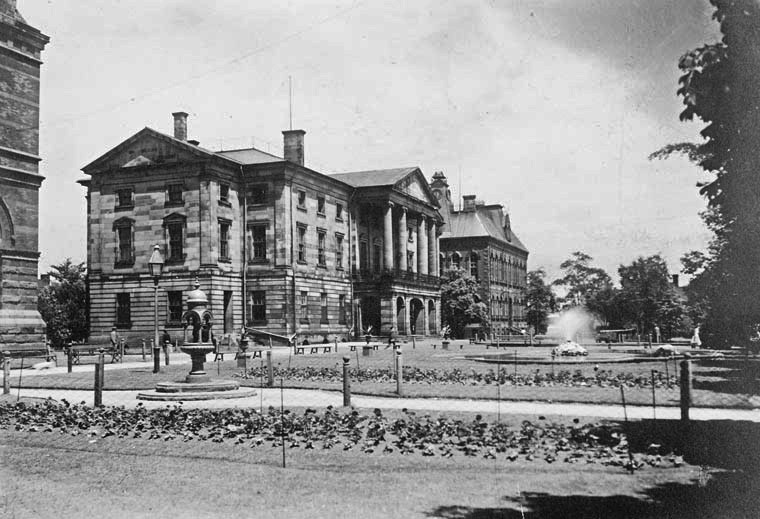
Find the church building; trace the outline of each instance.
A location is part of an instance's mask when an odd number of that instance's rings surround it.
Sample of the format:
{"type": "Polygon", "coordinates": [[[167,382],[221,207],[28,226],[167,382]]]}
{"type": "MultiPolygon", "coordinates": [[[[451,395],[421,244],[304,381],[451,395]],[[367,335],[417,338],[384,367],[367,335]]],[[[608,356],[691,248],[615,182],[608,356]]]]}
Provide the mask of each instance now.
{"type": "Polygon", "coordinates": [[[39,122],[41,53],[49,41],[48,37],[27,23],[17,10],[15,0],[0,0],[0,132],[0,343],[39,349],[45,342],[45,324],[37,311],[37,301],[39,245],[39,190],[44,179],[39,170],[39,122]]]}

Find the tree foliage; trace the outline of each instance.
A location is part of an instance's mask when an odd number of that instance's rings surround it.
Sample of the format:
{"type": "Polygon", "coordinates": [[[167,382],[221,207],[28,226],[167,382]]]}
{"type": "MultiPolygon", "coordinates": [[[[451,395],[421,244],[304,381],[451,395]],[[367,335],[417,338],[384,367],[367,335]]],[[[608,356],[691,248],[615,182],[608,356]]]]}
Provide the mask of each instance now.
{"type": "Polygon", "coordinates": [[[657,157],[684,152],[704,170],[714,175],[714,180],[698,187],[707,201],[707,210],[701,216],[714,235],[709,247],[709,254],[701,258],[694,256],[685,260],[701,259],[690,293],[698,303],[698,309],[692,309],[693,314],[703,312],[704,321],[703,332],[707,342],[717,345],[745,342],[755,324],[760,321],[760,260],[760,163],[760,88],[760,4],[755,0],[710,0],[715,8],[713,17],[719,24],[723,36],[721,41],[704,45],[683,55],[677,64],[683,73],[677,93],[685,106],[680,116],[682,121],[702,120],[706,125],[700,133],[704,140],[691,149],[687,146],[673,145],[669,152],[665,147],[657,157]]]}
{"type": "Polygon", "coordinates": [[[535,333],[542,334],[546,333],[547,329],[549,313],[554,311],[556,307],[555,297],[550,285],[545,282],[546,274],[543,269],[539,269],[528,272],[527,279],[528,283],[526,295],[527,309],[527,324],[535,329],[535,333]]]}
{"type": "Polygon", "coordinates": [[[88,326],[86,296],[86,269],[83,263],[75,264],[68,258],[61,263],[52,266],[48,274],[51,280],[50,285],[41,288],[38,295],[38,309],[47,326],[47,336],[54,347],[61,347],[73,340],[81,340],[88,337],[88,326]]]}
{"type": "Polygon", "coordinates": [[[469,324],[480,324],[485,328],[490,327],[488,308],[480,299],[478,295],[478,282],[463,269],[451,269],[444,280],[441,290],[442,321],[450,326],[452,335],[460,338],[464,336],[465,327],[469,324]]]}
{"type": "Polygon", "coordinates": [[[619,310],[625,321],[631,324],[635,324],[640,333],[654,333],[654,327],[659,326],[662,333],[666,336],[671,336],[683,333],[685,326],[684,320],[685,312],[683,301],[672,285],[666,262],[659,254],[648,257],[639,257],[629,265],[621,265],[618,270],[621,286],[619,300],[621,304],[619,310]]]}
{"type": "Polygon", "coordinates": [[[561,301],[566,306],[585,306],[590,299],[594,298],[599,291],[613,287],[610,276],[603,269],[591,266],[592,257],[580,251],[572,252],[570,258],[564,261],[560,266],[563,271],[564,275],[551,284],[565,288],[567,292],[565,296],[561,301]]]}

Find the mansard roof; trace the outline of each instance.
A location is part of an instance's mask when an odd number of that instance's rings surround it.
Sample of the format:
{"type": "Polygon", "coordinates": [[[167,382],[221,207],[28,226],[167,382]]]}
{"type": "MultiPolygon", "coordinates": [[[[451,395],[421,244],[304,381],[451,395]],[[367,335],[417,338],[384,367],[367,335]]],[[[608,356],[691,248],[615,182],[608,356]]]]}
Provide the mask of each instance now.
{"type": "Polygon", "coordinates": [[[529,253],[527,248],[513,231],[510,231],[508,236],[501,223],[492,219],[495,215],[485,207],[480,206],[471,211],[461,211],[451,213],[450,218],[444,231],[441,236],[441,239],[450,239],[476,237],[490,237],[505,243],[522,251],[529,253]]]}

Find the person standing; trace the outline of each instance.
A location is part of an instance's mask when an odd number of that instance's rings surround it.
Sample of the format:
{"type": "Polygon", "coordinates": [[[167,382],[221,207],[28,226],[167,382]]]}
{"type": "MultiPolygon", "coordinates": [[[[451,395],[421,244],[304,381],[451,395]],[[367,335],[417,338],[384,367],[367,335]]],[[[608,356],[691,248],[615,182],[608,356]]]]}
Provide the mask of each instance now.
{"type": "Polygon", "coordinates": [[[701,348],[701,340],[699,334],[700,327],[697,325],[694,330],[693,335],[691,339],[691,347],[692,349],[697,348],[701,348]]]}
{"type": "Polygon", "coordinates": [[[660,337],[660,329],[658,325],[655,325],[654,327],[655,343],[658,344],[661,342],[660,337]]]}
{"type": "Polygon", "coordinates": [[[161,344],[164,354],[165,359],[165,363],[167,366],[170,364],[170,360],[169,349],[172,344],[172,338],[166,329],[163,329],[161,339],[161,344]]]}
{"type": "Polygon", "coordinates": [[[111,346],[114,350],[118,347],[119,343],[119,336],[117,330],[117,329],[114,325],[110,333],[110,340],[111,346]]]}

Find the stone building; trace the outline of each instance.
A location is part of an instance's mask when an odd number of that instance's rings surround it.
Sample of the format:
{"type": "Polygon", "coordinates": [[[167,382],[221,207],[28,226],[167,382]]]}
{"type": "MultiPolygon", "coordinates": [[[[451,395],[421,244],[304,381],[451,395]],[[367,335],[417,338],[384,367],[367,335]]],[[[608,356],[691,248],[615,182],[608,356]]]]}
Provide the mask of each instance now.
{"type": "Polygon", "coordinates": [[[433,176],[430,186],[440,205],[439,210],[445,222],[440,239],[439,273],[442,277],[448,269],[462,268],[469,272],[479,283],[479,297],[488,305],[491,324],[490,332],[496,334],[518,333],[527,327],[527,312],[526,303],[528,251],[512,229],[509,216],[500,204],[486,204],[477,200],[475,195],[464,195],[461,210],[455,210],[447,180],[443,173],[437,172],[433,176]]]}
{"type": "Polygon", "coordinates": [[[39,114],[41,53],[50,39],[37,29],[27,24],[16,8],[16,0],[0,0],[0,125],[0,343],[12,343],[38,347],[44,343],[45,325],[37,310],[39,190],[44,178],[39,171],[39,114]]]}
{"type": "Polygon", "coordinates": [[[437,267],[439,230],[443,222],[437,210],[437,203],[424,176],[418,167],[365,171],[332,175],[355,188],[350,209],[352,217],[352,269],[355,297],[358,302],[359,320],[364,331],[371,327],[374,333],[389,334],[395,332],[401,335],[426,335],[438,333],[440,320],[440,286],[437,267]]]}
{"type": "Polygon", "coordinates": [[[155,243],[161,245],[166,262],[159,289],[159,325],[178,334],[185,294],[197,276],[217,318],[216,335],[238,331],[243,324],[263,331],[304,340],[341,339],[359,331],[359,303],[378,333],[388,334],[393,327],[418,333],[438,331],[438,279],[428,273],[430,238],[419,240],[426,260],[424,267],[393,259],[394,251],[407,261],[409,252],[417,253],[417,232],[435,236],[440,217],[427,183],[417,167],[389,177],[387,185],[365,186],[355,180],[362,174],[325,175],[304,166],[304,131],[285,130],[283,159],[253,148],[212,152],[187,139],[187,113],[175,112],[173,136],[146,127],[82,169],[90,178],[79,182],[88,188],[88,256],[91,335],[103,335],[115,325],[125,337],[148,338],[153,330],[153,282],[147,264],[155,243]],[[365,276],[361,264],[389,270],[382,279],[365,276]],[[381,236],[367,227],[393,221],[398,230],[386,228],[381,236]],[[378,244],[385,253],[370,261],[370,245],[378,244]],[[422,305],[429,311],[408,316],[405,309],[422,305]],[[379,299],[367,299],[372,287],[383,287],[379,299]],[[416,217],[403,225],[406,212],[406,207],[416,217]],[[406,232],[411,222],[418,226],[411,237],[406,232]],[[390,218],[382,211],[394,204],[390,218]],[[390,246],[391,261],[387,259],[386,243],[390,246]],[[401,306],[392,307],[391,297],[401,306]]]}

